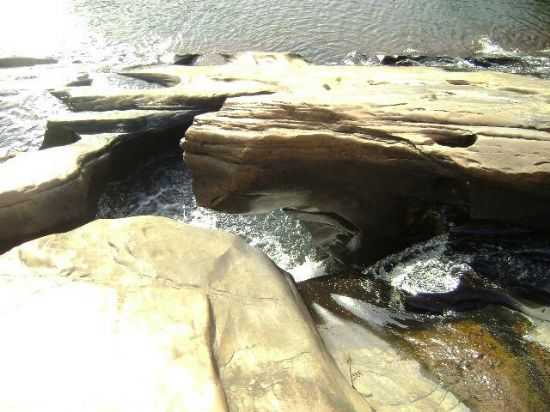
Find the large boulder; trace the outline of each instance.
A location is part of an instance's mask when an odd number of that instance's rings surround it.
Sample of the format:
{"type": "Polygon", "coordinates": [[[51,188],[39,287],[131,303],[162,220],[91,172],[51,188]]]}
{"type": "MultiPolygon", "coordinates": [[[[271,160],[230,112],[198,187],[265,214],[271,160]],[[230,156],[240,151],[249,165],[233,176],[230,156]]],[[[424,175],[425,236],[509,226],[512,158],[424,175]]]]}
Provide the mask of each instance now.
{"type": "Polygon", "coordinates": [[[3,331],[0,343],[0,410],[19,411],[53,410],[130,411],[369,411],[369,404],[346,381],[325,348],[290,278],[279,270],[267,257],[234,235],[190,227],[165,218],[140,217],[117,220],[100,220],[68,233],[49,236],[23,244],[0,257],[0,324],[3,331]]]}
{"type": "Polygon", "coordinates": [[[277,208],[289,208],[309,223],[319,243],[329,245],[339,255],[360,249],[364,261],[371,261],[443,230],[447,219],[459,221],[488,220],[518,224],[545,230],[550,229],[550,217],[547,206],[550,196],[550,82],[535,78],[490,72],[449,72],[439,69],[418,67],[314,66],[294,56],[277,55],[269,59],[265,56],[245,55],[228,66],[240,64],[243,69],[235,82],[246,76],[270,85],[276,92],[227,99],[220,111],[198,116],[184,139],[185,159],[194,176],[194,189],[200,205],[224,211],[239,213],[264,212],[277,208]]]}

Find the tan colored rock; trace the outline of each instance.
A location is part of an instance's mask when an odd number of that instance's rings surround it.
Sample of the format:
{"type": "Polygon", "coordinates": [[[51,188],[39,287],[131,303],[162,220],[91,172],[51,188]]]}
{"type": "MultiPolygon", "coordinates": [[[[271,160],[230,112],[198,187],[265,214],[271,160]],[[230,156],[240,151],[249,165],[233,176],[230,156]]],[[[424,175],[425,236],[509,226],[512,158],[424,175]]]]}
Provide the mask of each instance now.
{"type": "Polygon", "coordinates": [[[92,218],[94,211],[94,204],[98,195],[99,182],[106,181],[113,168],[108,153],[109,148],[115,140],[112,134],[95,136],[72,145],[48,149],[47,151],[22,153],[0,164],[0,228],[0,252],[17,243],[56,230],[65,229],[92,218]]]}
{"type": "Polygon", "coordinates": [[[368,403],[346,381],[327,352],[291,280],[266,257],[233,235],[191,227],[163,218],[141,217],[125,219],[96,221],[72,232],[49,236],[23,244],[0,257],[0,323],[3,332],[0,344],[0,384],[0,410],[19,411],[53,410],[134,411],[369,411],[368,403]]]}
{"type": "MultiPolygon", "coordinates": [[[[492,72],[459,73],[421,67],[314,66],[292,54],[250,52],[225,57],[227,64],[207,66],[154,66],[130,69],[121,74],[170,86],[165,88],[140,90],[103,90],[91,87],[65,88],[54,93],[75,111],[93,111],[67,119],[52,119],[43,147],[62,144],[77,144],[92,124],[95,133],[125,133],[137,126],[166,135],[165,122],[171,124],[169,138],[182,137],[188,124],[184,122],[175,130],[173,121],[179,113],[216,112],[202,115],[187,134],[183,147],[195,180],[194,188],[200,205],[231,212],[263,212],[278,208],[291,209],[307,223],[319,245],[340,256],[356,251],[368,262],[443,230],[442,208],[463,219],[485,219],[550,229],[547,205],[550,198],[550,142],[550,82],[538,79],[492,72]]],[[[56,230],[63,224],[47,224],[26,212],[18,221],[41,227],[6,236],[8,244],[56,230]]],[[[146,138],[120,147],[117,155],[131,159],[150,152],[146,138]]],[[[11,195],[0,192],[0,203],[12,203],[11,195]]],[[[7,176],[7,162],[0,163],[0,176],[7,176]]],[[[49,163],[48,158],[41,155],[36,164],[49,163]]],[[[34,202],[34,190],[28,191],[28,202],[34,202]]],[[[39,167],[33,180],[41,180],[39,167]]],[[[84,220],[71,220],[75,225],[84,220]]]]}
{"type": "Polygon", "coordinates": [[[97,208],[97,201],[105,184],[114,178],[121,177],[155,154],[168,149],[177,150],[177,143],[192,120],[195,111],[124,111],[126,112],[82,113],[50,119],[43,145],[46,150],[18,154],[0,162],[0,247],[0,252],[18,243],[41,235],[72,228],[93,218],[97,208]]]}
{"type": "Polygon", "coordinates": [[[488,72],[462,73],[422,67],[405,68],[383,67],[314,66],[297,59],[278,55],[271,59],[263,55],[259,62],[249,53],[232,63],[243,68],[242,75],[274,86],[278,93],[228,98],[220,111],[199,116],[187,133],[183,145],[186,161],[193,171],[195,191],[200,205],[220,210],[240,213],[263,212],[278,208],[294,209],[310,222],[319,243],[340,243],[340,251],[361,249],[365,260],[372,261],[441,230],[441,207],[450,208],[463,219],[484,219],[550,230],[550,217],[547,206],[550,198],[550,82],[530,77],[488,72]]]}

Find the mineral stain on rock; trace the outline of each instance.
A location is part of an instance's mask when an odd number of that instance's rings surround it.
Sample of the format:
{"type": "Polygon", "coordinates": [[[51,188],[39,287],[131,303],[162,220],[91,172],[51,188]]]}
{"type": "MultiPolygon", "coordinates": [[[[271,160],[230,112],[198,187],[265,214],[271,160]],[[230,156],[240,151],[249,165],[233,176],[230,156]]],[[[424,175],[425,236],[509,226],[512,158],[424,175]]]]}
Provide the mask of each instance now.
{"type": "Polygon", "coordinates": [[[550,250],[548,240],[530,233],[480,225],[457,229],[449,235],[416,246],[382,260],[361,274],[315,278],[299,284],[299,290],[317,322],[323,323],[322,313],[327,310],[370,331],[400,350],[402,355],[419,362],[426,374],[473,410],[486,411],[544,411],[550,404],[550,383],[547,378],[550,367],[550,350],[537,341],[528,338],[544,321],[528,315],[542,315],[548,304],[547,288],[550,263],[546,254],[550,250]],[[437,276],[444,280],[439,285],[429,281],[437,276]],[[465,275],[469,288],[459,287],[465,275]]]}
{"type": "Polygon", "coordinates": [[[442,320],[424,328],[401,331],[402,342],[415,359],[419,360],[432,375],[473,409],[483,411],[500,411],[504,410],[525,411],[546,410],[550,401],[550,385],[547,378],[549,354],[536,344],[523,341],[521,331],[527,332],[529,326],[526,320],[503,309],[495,309],[474,314],[468,319],[446,321],[442,320]]]}

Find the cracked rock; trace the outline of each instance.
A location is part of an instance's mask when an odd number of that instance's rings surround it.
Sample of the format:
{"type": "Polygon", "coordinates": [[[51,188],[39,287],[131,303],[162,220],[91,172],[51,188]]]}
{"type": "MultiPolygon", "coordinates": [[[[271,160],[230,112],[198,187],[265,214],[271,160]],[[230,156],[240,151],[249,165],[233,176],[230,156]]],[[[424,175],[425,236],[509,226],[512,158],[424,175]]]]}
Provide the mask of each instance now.
{"type": "Polygon", "coordinates": [[[237,237],[223,232],[199,229],[160,217],[138,217],[116,220],[98,220],[71,232],[43,237],[15,248],[0,257],[0,325],[3,331],[0,354],[0,385],[0,409],[20,412],[42,410],[80,410],[83,404],[92,411],[266,411],[371,411],[368,402],[349,385],[326,350],[290,278],[276,267],[267,257],[237,237]]]}

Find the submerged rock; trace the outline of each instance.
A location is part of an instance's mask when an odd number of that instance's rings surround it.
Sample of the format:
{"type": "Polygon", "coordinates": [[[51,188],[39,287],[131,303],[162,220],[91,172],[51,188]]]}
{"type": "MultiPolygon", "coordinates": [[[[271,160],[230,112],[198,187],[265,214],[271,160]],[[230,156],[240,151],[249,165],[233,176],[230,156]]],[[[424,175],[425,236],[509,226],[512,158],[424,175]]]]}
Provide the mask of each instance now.
{"type": "Polygon", "coordinates": [[[474,410],[485,411],[500,411],[504,410],[523,411],[546,410],[550,404],[550,385],[547,378],[550,367],[550,353],[539,345],[525,340],[522,335],[528,330],[524,319],[518,318],[507,311],[482,312],[470,319],[437,323],[430,327],[423,329],[405,331],[402,335],[403,340],[413,355],[441,382],[474,410]]]}
{"type": "Polygon", "coordinates": [[[234,235],[190,227],[165,218],[141,217],[117,220],[100,220],[68,233],[49,236],[21,245],[0,257],[0,324],[4,332],[0,348],[1,410],[34,411],[43,409],[58,410],[78,410],[83,405],[93,411],[290,411],[371,411],[366,400],[348,384],[325,349],[290,278],[279,270],[267,257],[234,235]]]}
{"type": "Polygon", "coordinates": [[[337,316],[315,303],[311,309],[322,322],[317,327],[328,349],[335,359],[341,371],[355,389],[368,398],[369,402],[376,411],[393,412],[407,411],[412,412],[424,412],[469,411],[470,409],[443,385],[428,375],[421,364],[405,351],[371,330],[346,319],[337,316]]]}

